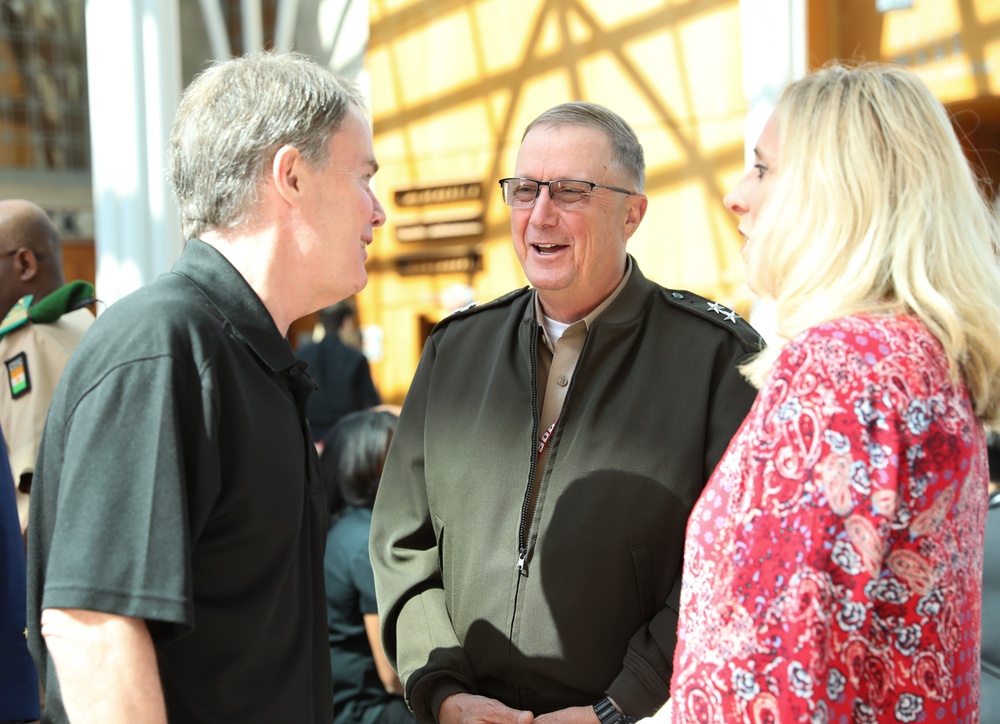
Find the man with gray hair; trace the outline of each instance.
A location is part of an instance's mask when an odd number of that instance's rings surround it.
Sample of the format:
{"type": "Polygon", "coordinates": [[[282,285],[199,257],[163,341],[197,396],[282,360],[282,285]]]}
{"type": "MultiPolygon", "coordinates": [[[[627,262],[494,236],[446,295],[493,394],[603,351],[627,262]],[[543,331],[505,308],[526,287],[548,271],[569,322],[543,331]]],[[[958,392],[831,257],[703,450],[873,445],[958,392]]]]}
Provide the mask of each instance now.
{"type": "Polygon", "coordinates": [[[323,486],[304,413],[306,400],[314,385],[284,338],[291,322],[359,291],[366,283],[366,248],[386,217],[369,184],[377,169],[363,96],[356,87],[302,56],[264,53],[217,63],[195,79],[181,100],[169,146],[169,169],[188,243],[170,273],[113,305],[97,319],[65,371],[51,405],[35,473],[29,532],[29,639],[47,694],[45,722],[329,722],[333,711],[322,572],[326,521],[323,486]]]}
{"type": "Polygon", "coordinates": [[[514,250],[531,286],[450,316],[432,330],[405,402],[384,471],[374,511],[371,548],[384,645],[418,719],[445,722],[621,722],[653,714],[668,698],[676,630],[685,521],[714,467],[752,404],[754,392],[737,367],[763,344],[758,334],[732,311],[688,292],[668,290],[646,279],[625,247],[646,213],[643,150],[634,132],[616,113],[593,103],[568,103],[549,110],[529,125],[522,139],[513,177],[500,180],[503,201],[510,207],[514,250]]]}

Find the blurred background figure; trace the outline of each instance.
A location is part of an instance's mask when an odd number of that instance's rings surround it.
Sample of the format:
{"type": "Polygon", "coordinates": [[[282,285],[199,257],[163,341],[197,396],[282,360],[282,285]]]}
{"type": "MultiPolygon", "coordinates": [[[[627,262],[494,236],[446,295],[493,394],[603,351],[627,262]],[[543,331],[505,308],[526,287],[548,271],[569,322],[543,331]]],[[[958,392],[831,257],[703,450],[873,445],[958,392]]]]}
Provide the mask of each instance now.
{"type": "Polygon", "coordinates": [[[22,535],[27,525],[30,491],[36,457],[47,411],[57,382],[73,350],[95,318],[86,305],[93,302],[93,286],[81,280],[66,284],[62,267],[61,240],[57,229],[43,210],[35,204],[24,200],[0,200],[0,359],[4,364],[4,378],[7,383],[0,392],[0,423],[6,435],[6,450],[16,490],[16,500],[22,535]]]}
{"type": "Polygon", "coordinates": [[[381,645],[373,575],[369,555],[369,538],[372,510],[386,455],[397,421],[397,413],[382,409],[353,412],[342,417],[323,441],[321,467],[332,525],[326,543],[325,571],[331,664],[333,672],[334,724],[370,724],[414,721],[403,700],[401,683],[387,661],[381,645]]]}
{"type": "Polygon", "coordinates": [[[990,431],[987,438],[987,445],[990,476],[989,503],[985,537],[983,579],[983,598],[982,621],[994,623],[983,626],[981,658],[981,722],[1000,722],[1000,627],[996,623],[1000,618],[1000,432],[990,431]]]}
{"type": "Polygon", "coordinates": [[[40,714],[38,678],[27,646],[26,627],[26,561],[24,544],[19,527],[13,487],[5,446],[0,443],[0,722],[36,721],[40,714]]]}
{"type": "Polygon", "coordinates": [[[340,418],[348,413],[377,406],[382,401],[372,379],[368,360],[360,350],[361,339],[356,308],[352,300],[346,299],[319,312],[319,320],[325,333],[320,341],[303,345],[296,353],[298,358],[309,365],[308,372],[318,385],[318,389],[307,400],[307,414],[314,442],[321,442],[340,418]]]}

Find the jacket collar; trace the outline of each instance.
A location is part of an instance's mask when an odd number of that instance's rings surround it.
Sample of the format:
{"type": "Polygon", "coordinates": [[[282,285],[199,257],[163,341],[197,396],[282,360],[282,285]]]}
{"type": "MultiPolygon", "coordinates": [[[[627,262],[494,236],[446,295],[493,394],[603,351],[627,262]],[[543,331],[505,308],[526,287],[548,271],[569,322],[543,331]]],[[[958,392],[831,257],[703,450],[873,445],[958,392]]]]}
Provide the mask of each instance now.
{"type": "Polygon", "coordinates": [[[238,271],[223,255],[210,245],[198,239],[188,241],[181,256],[170,271],[187,279],[197,287],[226,320],[236,333],[273,372],[282,372],[296,365],[297,361],[288,343],[278,330],[271,315],[255,292],[238,271]]]}
{"type": "MultiPolygon", "coordinates": [[[[655,285],[642,274],[634,257],[628,254],[628,260],[630,271],[628,280],[616,298],[607,307],[588,323],[588,330],[592,325],[615,324],[623,324],[631,321],[639,317],[647,302],[651,291],[655,285]]],[[[524,320],[535,319],[535,310],[538,303],[536,299],[537,294],[533,289],[525,311],[524,320]]],[[[536,320],[540,325],[542,320],[536,320]]]]}

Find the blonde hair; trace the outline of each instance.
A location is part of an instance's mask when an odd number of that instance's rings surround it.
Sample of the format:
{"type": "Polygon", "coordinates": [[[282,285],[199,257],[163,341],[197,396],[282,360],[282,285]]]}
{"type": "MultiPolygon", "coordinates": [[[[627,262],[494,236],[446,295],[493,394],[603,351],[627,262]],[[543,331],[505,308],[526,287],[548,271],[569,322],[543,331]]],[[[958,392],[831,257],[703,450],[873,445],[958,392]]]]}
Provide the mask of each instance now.
{"type": "MultiPolygon", "coordinates": [[[[788,86],[777,109],[779,136],[778,171],[771,196],[755,224],[749,278],[753,287],[775,301],[779,335],[784,341],[823,321],[858,313],[903,313],[917,316],[944,346],[954,380],[963,379],[970,391],[977,416],[986,422],[1000,419],[1000,277],[996,223],[943,107],[915,75],[899,67],[871,64],[852,68],[832,65],[788,86]]],[[[760,386],[784,342],[778,342],[743,368],[749,379],[760,386]]]]}

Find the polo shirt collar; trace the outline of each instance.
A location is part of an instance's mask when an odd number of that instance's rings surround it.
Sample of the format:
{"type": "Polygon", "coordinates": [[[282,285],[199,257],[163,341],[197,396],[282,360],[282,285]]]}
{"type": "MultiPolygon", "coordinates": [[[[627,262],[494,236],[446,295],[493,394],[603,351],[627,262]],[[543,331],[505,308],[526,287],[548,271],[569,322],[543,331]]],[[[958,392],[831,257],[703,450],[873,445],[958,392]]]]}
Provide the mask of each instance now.
{"type": "Polygon", "coordinates": [[[258,296],[235,267],[214,247],[198,239],[192,239],[187,242],[180,258],[174,264],[171,271],[190,280],[216,308],[234,330],[266,365],[274,372],[282,372],[297,365],[297,361],[288,343],[278,330],[271,315],[258,296]]]}

